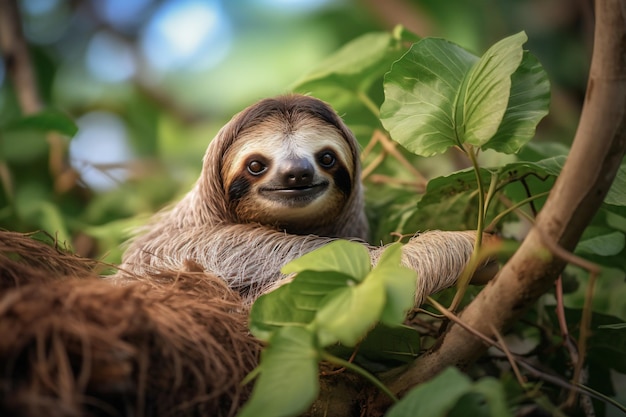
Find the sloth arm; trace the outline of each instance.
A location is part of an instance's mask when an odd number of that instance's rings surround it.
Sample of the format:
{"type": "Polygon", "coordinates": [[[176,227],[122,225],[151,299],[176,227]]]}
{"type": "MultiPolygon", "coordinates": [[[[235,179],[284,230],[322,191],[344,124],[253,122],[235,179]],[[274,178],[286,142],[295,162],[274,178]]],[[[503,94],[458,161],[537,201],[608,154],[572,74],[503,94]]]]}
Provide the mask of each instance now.
{"type": "MultiPolygon", "coordinates": [[[[262,226],[236,224],[208,227],[190,227],[183,230],[154,230],[135,241],[125,256],[123,268],[140,275],[146,268],[179,268],[185,260],[194,260],[211,272],[225,280],[230,287],[238,291],[252,301],[261,294],[283,282],[287,278],[279,272],[284,264],[337,239],[310,235],[292,235],[262,226]]],[[[470,258],[473,248],[475,236],[474,231],[454,232],[431,231],[414,236],[403,248],[402,264],[417,271],[416,305],[420,305],[426,296],[453,285],[470,258]]],[[[477,272],[474,281],[480,283],[482,279],[493,277],[495,270],[487,265],[477,272]]],[[[386,246],[375,247],[365,244],[370,252],[372,263],[376,264],[386,246]]]]}

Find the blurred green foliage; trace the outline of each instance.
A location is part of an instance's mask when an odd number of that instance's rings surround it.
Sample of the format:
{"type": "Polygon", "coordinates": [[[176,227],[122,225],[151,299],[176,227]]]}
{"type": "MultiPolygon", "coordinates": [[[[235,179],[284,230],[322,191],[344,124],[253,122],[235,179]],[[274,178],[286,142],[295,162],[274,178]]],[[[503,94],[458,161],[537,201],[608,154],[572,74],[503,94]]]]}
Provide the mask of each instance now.
{"type": "MultiPolygon", "coordinates": [[[[71,116],[80,130],[74,140],[70,131],[61,129],[63,146],[72,150],[72,140],[82,143],[95,129],[103,132],[84,146],[101,159],[85,160],[85,151],[65,159],[64,166],[50,167],[49,142],[41,130],[9,128],[20,122],[20,110],[6,64],[0,72],[0,142],[2,192],[0,196],[0,227],[23,231],[45,229],[73,246],[79,253],[115,262],[120,258],[119,246],[132,228],[143,221],[134,216],[153,213],[188,190],[199,173],[202,155],[209,141],[231,115],[260,98],[289,91],[296,83],[302,92],[313,92],[336,107],[356,134],[364,148],[369,141],[377,118],[358,100],[316,84],[311,68],[334,71],[323,64],[329,54],[360,34],[388,29],[400,22],[417,34],[443,36],[471,50],[479,50],[508,34],[524,28],[530,36],[528,45],[549,70],[561,109],[543,123],[538,136],[568,143],[574,128],[582,94],[587,63],[586,34],[578,29],[588,23],[585,7],[570,7],[567,14],[554,21],[559,2],[545,6],[513,1],[451,1],[444,6],[436,1],[360,2],[293,2],[305,4],[299,8],[278,2],[247,0],[215,2],[230,27],[229,50],[217,64],[198,68],[184,63],[165,71],[154,68],[142,53],[148,28],[170,2],[160,0],[129,2],[52,0],[48,2],[20,1],[23,22],[44,108],[71,116]],[[116,39],[118,50],[131,50],[136,70],[131,76],[113,81],[103,76],[105,64],[95,71],[90,60],[91,50],[103,34],[116,39]],[[122,158],[106,160],[107,149],[114,141],[111,126],[89,117],[95,113],[109,115],[121,126],[121,137],[129,150],[122,158]],[[115,12],[114,4],[133,8],[134,14],[115,12]],[[92,186],[95,172],[106,186],[92,186]],[[564,55],[564,45],[571,45],[578,52],[564,55]],[[555,58],[560,69],[550,69],[555,58]],[[405,22],[393,20],[396,15],[405,22]]],[[[389,217],[381,215],[391,205],[413,204],[410,196],[393,192],[375,182],[368,186],[371,218],[377,239],[389,240],[389,217]]],[[[458,169],[459,160],[452,155],[429,160],[406,155],[428,178],[458,169]]],[[[387,69],[372,67],[370,80],[358,87],[378,105],[382,100],[382,84],[376,81],[387,69]]],[[[389,32],[382,32],[364,41],[371,54],[388,53],[376,45],[392,41],[389,32]]],[[[381,172],[399,179],[410,179],[406,171],[386,162],[381,172]]],[[[211,48],[201,52],[211,56],[211,48]]]]}

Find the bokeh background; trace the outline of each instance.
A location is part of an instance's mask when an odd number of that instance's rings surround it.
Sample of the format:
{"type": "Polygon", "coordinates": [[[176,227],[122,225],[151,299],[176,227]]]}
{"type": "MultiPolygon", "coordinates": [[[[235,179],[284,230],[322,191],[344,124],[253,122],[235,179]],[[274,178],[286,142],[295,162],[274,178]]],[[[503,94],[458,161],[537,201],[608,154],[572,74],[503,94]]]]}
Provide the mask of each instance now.
{"type": "MultiPolygon", "coordinates": [[[[48,230],[79,253],[116,262],[120,256],[119,244],[132,227],[143,222],[141,215],[152,213],[187,191],[198,175],[204,150],[218,129],[234,114],[260,98],[289,92],[294,83],[345,43],[370,31],[390,31],[399,23],[420,36],[435,36],[448,38],[480,56],[492,43],[523,29],[530,37],[526,47],[538,57],[550,76],[552,87],[552,112],[540,125],[538,138],[569,144],[573,137],[585,89],[593,27],[592,2],[564,0],[120,0],[22,0],[18,3],[44,106],[59,109],[75,120],[80,130],[73,138],[66,138],[71,169],[77,173],[75,182],[50,177],[48,162],[50,148],[39,132],[11,131],[2,132],[2,160],[8,162],[1,174],[4,193],[0,197],[0,227],[21,231],[48,230]]],[[[21,111],[8,77],[6,63],[0,61],[0,127],[16,119],[21,111]]]]}
{"type": "MultiPolygon", "coordinates": [[[[526,46],[542,63],[551,81],[551,113],[539,124],[536,141],[567,145],[573,140],[584,97],[593,36],[593,8],[591,0],[16,0],[43,108],[59,109],[78,124],[77,135],[52,139],[38,129],[10,129],[23,114],[10,78],[10,64],[0,58],[0,228],[26,232],[42,230],[76,253],[114,263],[120,261],[123,241],[153,213],[185,194],[199,175],[203,153],[213,136],[235,113],[262,98],[292,91],[293,85],[349,41],[372,31],[390,31],[400,24],[417,35],[443,37],[479,55],[498,40],[524,29],[529,37],[526,46]]],[[[608,278],[599,283],[593,309],[626,318],[623,283],[624,268],[607,270],[608,278]]],[[[427,178],[463,167],[452,152],[434,161],[411,158],[427,178]]],[[[378,190],[375,184],[368,184],[368,203],[393,202],[393,193],[378,190]]],[[[568,306],[581,307],[584,297],[584,285],[569,290],[568,306]]],[[[624,375],[612,373],[620,398],[626,398],[624,375]]],[[[370,136],[355,130],[361,144],[365,147],[370,136]]],[[[386,219],[383,206],[374,222],[386,219]]],[[[610,385],[601,391],[610,394],[610,385]]],[[[446,221],[441,212],[438,221],[446,221]]]]}

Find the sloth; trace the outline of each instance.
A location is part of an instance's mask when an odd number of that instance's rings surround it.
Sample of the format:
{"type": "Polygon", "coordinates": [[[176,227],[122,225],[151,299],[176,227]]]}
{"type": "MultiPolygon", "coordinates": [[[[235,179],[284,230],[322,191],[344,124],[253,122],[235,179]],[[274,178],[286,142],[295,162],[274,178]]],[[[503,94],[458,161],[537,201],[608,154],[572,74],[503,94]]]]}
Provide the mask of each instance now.
{"type": "MultiPolygon", "coordinates": [[[[222,279],[250,303],[260,295],[289,279],[280,272],[283,265],[336,239],[348,239],[362,242],[368,249],[374,265],[385,247],[368,245],[368,224],[365,214],[358,141],[348,127],[328,104],[311,96],[291,94],[261,100],[237,114],[221,129],[210,143],[203,159],[202,172],[194,187],[180,202],[156,215],[138,235],[131,239],[123,257],[118,277],[152,274],[157,270],[182,268],[189,260],[222,279]]],[[[420,305],[426,296],[454,284],[470,258],[475,240],[475,231],[430,231],[414,235],[403,247],[402,264],[417,271],[415,305],[420,305]]],[[[495,274],[494,262],[485,262],[473,276],[473,283],[484,283],[495,274]]]]}

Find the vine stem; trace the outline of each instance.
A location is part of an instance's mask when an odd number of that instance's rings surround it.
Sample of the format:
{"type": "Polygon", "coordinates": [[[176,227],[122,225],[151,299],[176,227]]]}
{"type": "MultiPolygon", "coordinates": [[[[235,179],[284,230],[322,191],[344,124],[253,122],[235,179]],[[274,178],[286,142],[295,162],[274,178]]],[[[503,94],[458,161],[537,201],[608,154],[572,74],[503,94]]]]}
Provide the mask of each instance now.
{"type": "MultiPolygon", "coordinates": [[[[469,149],[463,149],[468,156],[472,164],[476,178],[478,190],[478,213],[476,238],[474,247],[468,263],[457,283],[457,291],[450,306],[452,312],[456,311],[462,300],[468,286],[470,279],[478,264],[480,253],[480,248],[482,244],[482,238],[484,227],[486,207],[485,200],[485,192],[480,173],[480,167],[475,154],[479,151],[474,149],[470,144],[469,149]]],[[[493,175],[489,189],[489,199],[495,191],[495,181],[493,175]]]]}
{"type": "Polygon", "coordinates": [[[391,390],[378,379],[368,372],[362,368],[350,362],[335,356],[325,351],[321,351],[321,358],[329,362],[339,366],[343,367],[352,371],[360,375],[365,378],[375,386],[381,391],[387,395],[394,403],[398,402],[398,397],[391,392],[391,390]]]}
{"type": "Polygon", "coordinates": [[[500,213],[496,216],[494,218],[490,223],[490,224],[484,229],[488,231],[494,228],[497,223],[504,217],[514,211],[529,203],[530,202],[549,195],[550,191],[546,191],[532,196],[525,199],[513,205],[500,213]]]}

